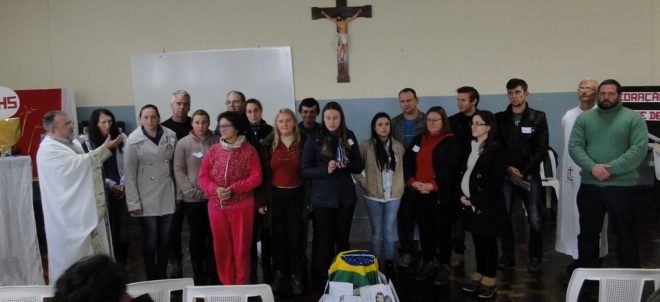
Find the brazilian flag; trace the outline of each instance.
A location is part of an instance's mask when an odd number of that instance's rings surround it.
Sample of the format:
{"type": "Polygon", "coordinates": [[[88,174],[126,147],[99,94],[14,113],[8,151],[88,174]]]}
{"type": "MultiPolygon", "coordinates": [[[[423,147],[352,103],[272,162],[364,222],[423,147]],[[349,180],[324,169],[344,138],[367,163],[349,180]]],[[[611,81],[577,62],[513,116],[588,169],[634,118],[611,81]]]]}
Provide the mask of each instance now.
{"type": "Polygon", "coordinates": [[[354,288],[371,285],[380,284],[378,269],[378,261],[376,257],[367,251],[361,250],[351,250],[347,251],[341,252],[334,258],[329,270],[329,281],[353,283],[354,288]]]}

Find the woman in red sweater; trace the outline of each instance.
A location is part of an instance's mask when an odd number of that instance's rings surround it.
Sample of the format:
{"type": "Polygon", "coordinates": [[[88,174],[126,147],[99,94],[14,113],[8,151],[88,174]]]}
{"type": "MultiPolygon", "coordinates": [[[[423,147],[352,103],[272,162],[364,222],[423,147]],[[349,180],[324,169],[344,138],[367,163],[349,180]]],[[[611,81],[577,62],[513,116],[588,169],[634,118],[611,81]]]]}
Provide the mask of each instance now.
{"type": "Polygon", "coordinates": [[[301,156],[303,145],[294,112],[286,108],[279,110],[275,118],[275,131],[263,141],[263,150],[264,159],[262,163],[264,174],[264,184],[268,186],[270,194],[270,206],[260,206],[259,212],[263,213],[267,210],[271,215],[273,266],[275,272],[272,286],[274,293],[301,295],[304,289],[301,276],[304,270],[304,254],[302,230],[302,215],[304,207],[304,181],[300,173],[301,161],[301,156]]]}
{"type": "Polygon", "coordinates": [[[221,282],[225,285],[248,284],[250,277],[250,249],[253,233],[253,226],[255,206],[253,190],[261,184],[262,178],[261,167],[258,154],[253,146],[246,141],[245,136],[247,126],[241,116],[234,112],[224,112],[218,116],[218,126],[221,136],[220,142],[210,148],[202,163],[198,180],[199,185],[209,198],[208,206],[209,216],[213,238],[217,270],[221,282]]]}
{"type": "Polygon", "coordinates": [[[416,280],[423,281],[432,279],[436,285],[446,285],[449,280],[449,263],[452,247],[451,223],[456,200],[456,177],[460,160],[462,156],[461,144],[451,131],[449,123],[445,110],[439,106],[433,106],[426,113],[426,132],[415,137],[407,149],[404,156],[404,177],[408,186],[414,190],[413,207],[418,224],[423,261],[419,267],[420,269],[416,276],[416,280]]]}

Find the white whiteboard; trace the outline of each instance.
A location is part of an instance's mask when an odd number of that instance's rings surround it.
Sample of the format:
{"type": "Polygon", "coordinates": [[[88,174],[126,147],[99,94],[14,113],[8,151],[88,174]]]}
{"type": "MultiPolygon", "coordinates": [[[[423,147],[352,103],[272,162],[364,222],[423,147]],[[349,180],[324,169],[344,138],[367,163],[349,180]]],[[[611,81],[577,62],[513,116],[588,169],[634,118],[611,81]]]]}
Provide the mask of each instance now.
{"type": "Polygon", "coordinates": [[[280,108],[287,107],[295,111],[295,103],[291,51],[291,47],[268,47],[262,48],[198,51],[143,54],[131,55],[131,61],[136,118],[141,108],[148,103],[158,106],[162,122],[171,116],[169,102],[173,92],[182,89],[188,91],[191,96],[191,114],[198,109],[205,109],[211,116],[211,129],[215,128],[217,115],[226,110],[225,102],[227,92],[233,90],[241,91],[249,98],[255,98],[261,101],[264,108],[263,119],[271,125],[275,114],[280,108]]]}

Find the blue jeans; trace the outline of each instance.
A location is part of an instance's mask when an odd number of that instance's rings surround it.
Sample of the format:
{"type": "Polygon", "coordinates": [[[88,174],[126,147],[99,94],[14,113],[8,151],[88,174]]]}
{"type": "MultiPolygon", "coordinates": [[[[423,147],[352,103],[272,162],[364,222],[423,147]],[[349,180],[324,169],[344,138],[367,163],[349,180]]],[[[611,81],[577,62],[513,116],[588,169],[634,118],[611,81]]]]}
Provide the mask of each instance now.
{"type": "MultiPolygon", "coordinates": [[[[539,174],[524,178],[530,183],[530,192],[514,184],[510,181],[505,181],[503,187],[505,202],[508,213],[511,217],[515,203],[519,199],[521,198],[528,215],[529,235],[528,248],[530,257],[541,258],[543,251],[542,215],[543,207],[543,201],[541,198],[541,182],[539,174]]],[[[501,237],[502,243],[502,256],[510,260],[514,260],[514,243],[513,228],[510,222],[504,229],[501,237]]]]}
{"type": "Polygon", "coordinates": [[[383,202],[370,199],[366,197],[366,203],[371,225],[372,243],[373,253],[379,258],[382,254],[382,247],[385,246],[385,259],[390,261],[394,259],[394,242],[395,222],[400,204],[401,200],[399,199],[383,202]]]}
{"type": "Polygon", "coordinates": [[[147,280],[166,279],[166,275],[169,251],[170,243],[170,234],[173,218],[173,214],[166,214],[168,215],[143,217],[139,218],[142,231],[142,243],[144,262],[147,280]]]}

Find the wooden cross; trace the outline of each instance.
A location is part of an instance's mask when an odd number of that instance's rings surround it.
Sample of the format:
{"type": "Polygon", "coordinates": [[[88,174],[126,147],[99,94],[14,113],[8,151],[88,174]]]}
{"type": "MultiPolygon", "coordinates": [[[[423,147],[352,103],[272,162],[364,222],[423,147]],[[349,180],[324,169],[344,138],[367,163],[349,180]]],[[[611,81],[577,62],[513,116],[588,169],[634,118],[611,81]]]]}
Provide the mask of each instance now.
{"type": "Polygon", "coordinates": [[[351,7],[347,7],[347,0],[336,0],[336,7],[321,8],[319,7],[312,7],[311,11],[313,20],[324,18],[331,20],[337,25],[337,58],[338,70],[337,83],[345,83],[350,82],[350,77],[348,71],[348,25],[354,18],[361,17],[372,18],[372,6],[370,5],[351,7]]]}

